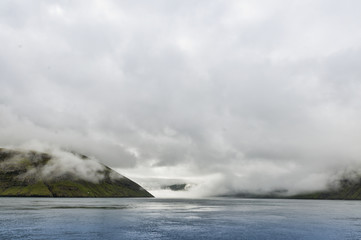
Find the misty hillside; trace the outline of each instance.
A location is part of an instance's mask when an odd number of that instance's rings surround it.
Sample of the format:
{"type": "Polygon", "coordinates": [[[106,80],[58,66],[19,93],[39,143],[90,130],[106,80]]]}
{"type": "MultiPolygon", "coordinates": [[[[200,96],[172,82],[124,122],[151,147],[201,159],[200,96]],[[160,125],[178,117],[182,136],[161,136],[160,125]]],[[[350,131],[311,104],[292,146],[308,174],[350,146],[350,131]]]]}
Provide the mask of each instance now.
{"type": "Polygon", "coordinates": [[[300,193],[295,195],[289,195],[287,190],[280,190],[264,193],[240,192],[241,193],[221,195],[224,197],[252,198],[277,198],[284,199],[282,198],[293,199],[312,199],[335,200],[361,200],[361,177],[355,178],[354,177],[349,179],[344,178],[336,181],[329,185],[327,189],[321,191],[309,192],[300,193]]]}
{"type": "Polygon", "coordinates": [[[338,181],[337,186],[330,187],[328,190],[316,192],[300,194],[293,196],[292,197],[292,198],[303,199],[319,199],[342,200],[361,200],[361,178],[357,178],[359,179],[342,179],[338,181]]]}
{"type": "Polygon", "coordinates": [[[154,197],[136,183],[112,170],[110,168],[84,156],[71,153],[60,152],[53,155],[31,151],[18,151],[0,148],[0,196],[29,197],[154,197]]]}

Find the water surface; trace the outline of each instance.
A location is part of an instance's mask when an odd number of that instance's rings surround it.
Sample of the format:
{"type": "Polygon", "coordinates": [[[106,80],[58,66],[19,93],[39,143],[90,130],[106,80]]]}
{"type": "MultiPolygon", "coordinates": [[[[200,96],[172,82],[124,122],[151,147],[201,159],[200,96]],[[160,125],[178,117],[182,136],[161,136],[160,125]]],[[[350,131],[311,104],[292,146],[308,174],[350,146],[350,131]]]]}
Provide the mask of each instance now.
{"type": "Polygon", "coordinates": [[[286,200],[268,199],[230,199],[224,198],[202,199],[129,199],[49,198],[0,198],[0,239],[23,239],[27,240],[72,239],[186,239],[308,239],[361,239],[361,201],[286,200]]]}

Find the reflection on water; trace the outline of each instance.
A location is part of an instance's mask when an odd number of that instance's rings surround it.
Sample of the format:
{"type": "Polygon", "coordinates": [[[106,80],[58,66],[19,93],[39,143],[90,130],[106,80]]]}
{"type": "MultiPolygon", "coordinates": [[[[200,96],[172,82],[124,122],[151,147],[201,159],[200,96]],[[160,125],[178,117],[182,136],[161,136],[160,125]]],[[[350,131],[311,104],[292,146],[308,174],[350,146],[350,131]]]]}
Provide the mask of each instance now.
{"type": "Polygon", "coordinates": [[[118,199],[56,198],[0,198],[0,239],[361,239],[361,201],[322,201],[300,200],[250,199],[225,199],[221,198],[209,199],[118,199]]]}

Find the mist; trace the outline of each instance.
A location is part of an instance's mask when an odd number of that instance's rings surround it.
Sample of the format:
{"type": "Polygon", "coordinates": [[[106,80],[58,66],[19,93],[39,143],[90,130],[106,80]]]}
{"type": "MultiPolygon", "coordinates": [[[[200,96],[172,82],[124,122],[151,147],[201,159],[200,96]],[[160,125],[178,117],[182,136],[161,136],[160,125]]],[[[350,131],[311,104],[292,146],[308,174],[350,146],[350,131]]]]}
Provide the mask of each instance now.
{"type": "MultiPolygon", "coordinates": [[[[313,1],[168,1],[139,1],[108,1],[44,2],[3,1],[0,5],[0,147],[36,148],[41,145],[53,149],[66,149],[94,158],[136,181],[156,196],[169,196],[174,193],[160,191],[162,185],[169,183],[187,183],[192,185],[189,191],[176,193],[177,196],[206,196],[228,194],[245,191],[262,192],[285,189],[292,193],[324,189],[331,183],[343,176],[360,172],[361,166],[361,111],[361,71],[359,65],[361,59],[360,2],[351,0],[346,2],[321,0],[313,1]]],[[[76,159],[67,158],[66,165],[76,164],[76,159]]]]}
{"type": "MultiPolygon", "coordinates": [[[[50,181],[67,178],[65,179],[83,180],[94,183],[98,183],[105,178],[106,167],[97,161],[96,159],[88,158],[75,153],[68,152],[62,149],[58,149],[54,146],[49,147],[38,143],[35,147],[34,143],[30,149],[26,147],[19,149],[8,148],[2,151],[1,152],[9,155],[3,159],[0,164],[1,169],[5,169],[7,170],[23,168],[23,173],[17,176],[18,180],[25,182],[50,181]],[[30,168],[26,167],[26,164],[34,166],[30,168]],[[40,148],[43,151],[39,151],[40,148]]],[[[122,176],[113,172],[115,174],[110,174],[110,178],[114,179],[122,177],[122,176]]]]}

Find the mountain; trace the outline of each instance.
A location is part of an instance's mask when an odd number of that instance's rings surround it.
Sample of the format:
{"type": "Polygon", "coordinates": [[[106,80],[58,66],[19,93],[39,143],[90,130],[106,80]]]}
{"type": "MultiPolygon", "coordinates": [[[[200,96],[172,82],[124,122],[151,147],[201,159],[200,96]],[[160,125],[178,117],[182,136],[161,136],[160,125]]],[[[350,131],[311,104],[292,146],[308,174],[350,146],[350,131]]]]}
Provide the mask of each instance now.
{"type": "Polygon", "coordinates": [[[162,186],[161,189],[167,190],[178,191],[186,191],[187,189],[187,184],[185,183],[181,183],[183,184],[175,184],[162,186]]]}
{"type": "Polygon", "coordinates": [[[86,157],[86,156],[73,153],[57,153],[54,155],[32,151],[20,151],[0,148],[0,196],[15,197],[153,197],[152,195],[136,183],[118,173],[106,166],[86,157]]]}
{"type": "Polygon", "coordinates": [[[291,198],[300,199],[318,199],[341,200],[361,200],[361,178],[354,178],[348,179],[344,178],[346,179],[342,179],[337,182],[336,186],[331,187],[330,186],[328,190],[315,192],[305,193],[300,194],[293,196],[291,196],[291,198]]]}
{"type": "Polygon", "coordinates": [[[266,198],[289,199],[309,199],[332,200],[361,200],[361,177],[356,177],[354,176],[350,178],[345,178],[336,181],[329,185],[328,189],[321,191],[300,193],[295,195],[289,195],[288,191],[284,189],[282,190],[276,190],[271,192],[263,193],[242,192],[234,194],[222,195],[222,197],[248,198],[266,198]]]}

